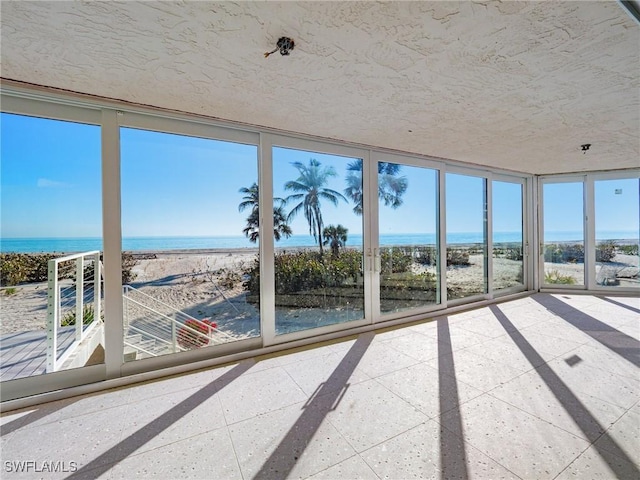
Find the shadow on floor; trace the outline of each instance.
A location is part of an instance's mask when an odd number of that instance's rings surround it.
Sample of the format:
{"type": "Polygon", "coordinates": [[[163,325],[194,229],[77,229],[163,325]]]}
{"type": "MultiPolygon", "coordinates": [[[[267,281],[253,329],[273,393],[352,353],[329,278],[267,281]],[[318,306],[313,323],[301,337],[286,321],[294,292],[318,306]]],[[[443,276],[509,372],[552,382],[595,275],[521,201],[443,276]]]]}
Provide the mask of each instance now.
{"type": "Polygon", "coordinates": [[[617,306],[627,309],[635,313],[636,313],[640,314],[640,309],[625,304],[621,302],[619,302],[610,298],[604,297],[596,297],[604,301],[606,301],[617,306]]]}
{"type": "Polygon", "coordinates": [[[596,340],[634,365],[640,368],[640,342],[632,337],[585,313],[550,295],[534,295],[531,298],[559,317],[596,340]]]}
{"type": "Polygon", "coordinates": [[[373,333],[361,334],[328,379],[320,385],[303,407],[303,412],[253,478],[255,480],[265,480],[286,479],[307,447],[328,413],[336,408],[349,386],[348,381],[370,345],[374,337],[373,333]]]}
{"type": "MultiPolygon", "coordinates": [[[[33,410],[23,415],[0,426],[0,435],[4,436],[48,416],[75,403],[83,397],[74,397],[76,398],[62,400],[60,401],[43,404],[33,407],[27,408],[33,410]]],[[[20,412],[11,411],[6,415],[11,416],[19,414],[20,412]]]]}
{"type": "Polygon", "coordinates": [[[598,421],[571,390],[554,371],[519,331],[515,329],[513,324],[498,306],[494,305],[489,308],[511,338],[533,367],[540,365],[535,370],[543,381],[593,446],[601,457],[615,474],[617,478],[628,478],[630,468],[634,474],[631,478],[640,478],[640,472],[631,459],[617,444],[598,421]],[[628,469],[623,467],[618,463],[611,460],[612,453],[629,463],[628,469]],[[610,448],[604,450],[596,440],[603,439],[610,448]]]}
{"type": "Polygon", "coordinates": [[[440,416],[440,452],[441,478],[446,479],[455,479],[464,480],[468,479],[467,462],[462,421],[459,405],[459,398],[448,318],[444,317],[437,320],[437,336],[439,353],[438,362],[440,416]],[[445,411],[448,415],[443,415],[445,411]]]}
{"type": "Polygon", "coordinates": [[[97,478],[111,468],[117,463],[125,459],[131,454],[182,418],[246,372],[256,363],[251,359],[241,362],[225,373],[167,411],[90,462],[68,477],[68,479],[91,478],[97,478]]]}

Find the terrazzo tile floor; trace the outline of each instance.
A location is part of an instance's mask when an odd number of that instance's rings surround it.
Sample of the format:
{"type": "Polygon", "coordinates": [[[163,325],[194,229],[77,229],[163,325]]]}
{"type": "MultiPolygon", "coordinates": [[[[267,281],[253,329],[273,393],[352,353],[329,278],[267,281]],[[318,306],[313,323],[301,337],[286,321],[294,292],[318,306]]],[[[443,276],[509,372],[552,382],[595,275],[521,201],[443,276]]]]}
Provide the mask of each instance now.
{"type": "Polygon", "coordinates": [[[537,294],[530,297],[351,338],[148,383],[54,402],[1,415],[2,478],[85,478],[118,479],[146,478],[259,479],[309,478],[316,479],[614,479],[640,479],[640,298],[537,294]]]}

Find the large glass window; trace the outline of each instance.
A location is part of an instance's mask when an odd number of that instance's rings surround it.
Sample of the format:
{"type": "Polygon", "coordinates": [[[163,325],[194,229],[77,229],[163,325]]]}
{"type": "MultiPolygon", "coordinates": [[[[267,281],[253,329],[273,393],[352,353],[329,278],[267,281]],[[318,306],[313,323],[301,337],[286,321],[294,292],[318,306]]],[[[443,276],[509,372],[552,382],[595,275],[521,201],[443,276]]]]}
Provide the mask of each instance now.
{"type": "Polygon", "coordinates": [[[486,182],[485,178],[450,173],[446,173],[446,197],[447,285],[447,295],[449,300],[461,299],[475,295],[486,293],[488,284],[487,271],[487,213],[486,182]]]}
{"type": "Polygon", "coordinates": [[[259,289],[252,288],[247,280],[257,269],[258,237],[258,194],[257,147],[227,142],[126,128],[121,128],[122,211],[125,361],[139,359],[232,342],[260,335],[259,306],[259,289]]]}
{"type": "MultiPolygon", "coordinates": [[[[362,160],[284,148],[273,148],[274,230],[280,230],[280,240],[275,243],[275,334],[283,334],[362,319],[364,315],[363,244],[363,205],[362,160]]],[[[260,284],[254,279],[257,289],[260,284]]]]}
{"type": "Polygon", "coordinates": [[[543,183],[543,242],[544,272],[543,283],[549,285],[584,285],[585,272],[584,267],[584,191],[583,182],[543,183]]]}
{"type": "Polygon", "coordinates": [[[493,251],[493,290],[503,290],[524,285],[524,263],[523,208],[523,184],[500,181],[492,181],[492,221],[493,229],[492,233],[493,251]]]}
{"type": "Polygon", "coordinates": [[[438,171],[430,169],[384,162],[378,162],[378,175],[380,268],[380,313],[389,313],[403,311],[440,303],[440,288],[438,234],[438,171]]]}
{"type": "Polygon", "coordinates": [[[596,284],[601,286],[624,287],[639,287],[639,256],[638,249],[640,234],[640,213],[639,209],[640,195],[640,179],[636,178],[610,180],[596,180],[594,184],[595,204],[595,238],[596,284]]]}
{"type": "Polygon", "coordinates": [[[1,172],[0,305],[1,381],[104,363],[103,316],[101,297],[100,252],[102,248],[102,223],[100,127],[91,125],[2,113],[1,118],[1,172]]]}

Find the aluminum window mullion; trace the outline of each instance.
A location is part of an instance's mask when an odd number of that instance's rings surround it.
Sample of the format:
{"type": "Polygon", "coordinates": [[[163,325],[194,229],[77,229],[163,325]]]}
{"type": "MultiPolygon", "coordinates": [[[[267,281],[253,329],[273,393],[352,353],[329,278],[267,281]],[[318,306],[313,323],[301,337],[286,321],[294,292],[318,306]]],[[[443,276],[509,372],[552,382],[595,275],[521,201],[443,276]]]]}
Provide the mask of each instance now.
{"type": "Polygon", "coordinates": [[[447,308],[448,301],[447,286],[447,253],[446,230],[446,165],[438,170],[438,177],[439,197],[437,213],[438,215],[439,237],[438,241],[439,253],[440,289],[440,299],[442,308],[447,308]]]}
{"type": "Polygon", "coordinates": [[[100,125],[102,120],[101,110],[94,108],[85,108],[52,101],[37,100],[8,94],[3,92],[0,97],[2,113],[30,116],[47,119],[89,124],[96,125],[100,125]]]}
{"type": "Polygon", "coordinates": [[[144,114],[122,110],[118,110],[120,113],[120,127],[133,128],[152,131],[229,142],[259,146],[260,142],[260,133],[219,126],[208,122],[199,122],[195,120],[178,119],[149,114],[144,114]]]}
{"type": "Polygon", "coordinates": [[[260,316],[261,334],[265,346],[276,344],[275,315],[275,282],[274,251],[275,247],[273,231],[273,215],[271,214],[273,206],[273,137],[269,134],[261,134],[260,139],[258,176],[260,212],[259,229],[260,276],[262,280],[260,287],[260,316]],[[263,281],[267,278],[271,281],[263,281]]]}
{"type": "Polygon", "coordinates": [[[486,278],[485,280],[487,300],[493,298],[493,228],[493,199],[492,195],[493,189],[493,181],[490,176],[484,179],[485,187],[484,197],[485,209],[484,219],[485,250],[485,272],[486,278]]]}
{"type": "Polygon", "coordinates": [[[377,166],[378,160],[373,158],[372,151],[368,151],[366,156],[363,160],[363,230],[364,234],[363,243],[363,273],[365,286],[370,286],[365,291],[365,300],[364,304],[365,318],[373,323],[380,319],[380,281],[379,272],[375,273],[375,250],[379,251],[379,214],[378,191],[378,170],[377,166]]]}
{"type": "Polygon", "coordinates": [[[120,135],[118,115],[115,110],[104,109],[102,113],[102,191],[103,224],[104,292],[105,321],[104,328],[106,374],[108,379],[120,377],[124,355],[124,339],[122,285],[122,270],[121,253],[122,249],[121,232],[121,204],[120,135]]]}
{"type": "Polygon", "coordinates": [[[585,277],[584,282],[586,290],[593,290],[595,283],[595,261],[596,257],[595,248],[595,225],[594,180],[588,175],[584,181],[584,230],[585,234],[584,237],[585,246],[584,244],[585,277]]]}

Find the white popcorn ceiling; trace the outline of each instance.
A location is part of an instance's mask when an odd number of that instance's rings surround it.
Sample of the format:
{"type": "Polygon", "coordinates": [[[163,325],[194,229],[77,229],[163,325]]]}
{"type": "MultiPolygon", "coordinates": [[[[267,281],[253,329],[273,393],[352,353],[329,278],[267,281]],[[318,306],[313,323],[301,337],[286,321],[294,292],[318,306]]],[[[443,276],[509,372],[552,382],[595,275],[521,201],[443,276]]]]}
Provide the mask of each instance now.
{"type": "Polygon", "coordinates": [[[2,1],[1,6],[2,78],[13,80],[327,138],[538,174],[640,167],[640,28],[616,2],[496,2],[53,2],[2,1]],[[291,36],[297,45],[289,57],[274,53],[265,60],[263,53],[273,49],[280,36],[291,36]],[[585,155],[579,148],[584,142],[593,144],[585,155]]]}

